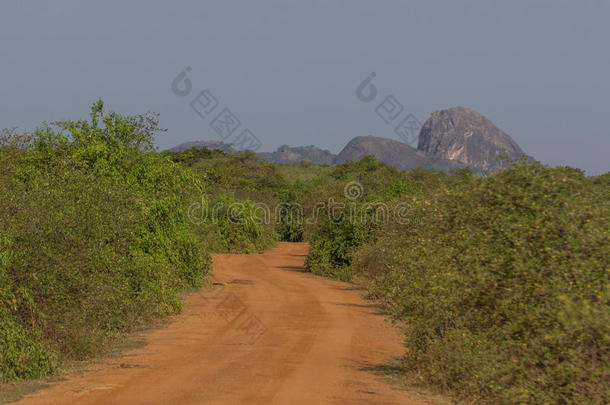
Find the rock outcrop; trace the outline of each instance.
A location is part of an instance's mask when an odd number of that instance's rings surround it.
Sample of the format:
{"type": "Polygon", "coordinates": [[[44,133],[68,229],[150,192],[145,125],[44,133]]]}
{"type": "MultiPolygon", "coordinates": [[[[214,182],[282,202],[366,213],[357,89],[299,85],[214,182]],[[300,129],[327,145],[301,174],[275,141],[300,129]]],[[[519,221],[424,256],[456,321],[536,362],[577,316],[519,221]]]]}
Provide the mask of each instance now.
{"type": "Polygon", "coordinates": [[[437,158],[447,159],[480,170],[491,170],[504,166],[504,162],[494,160],[498,155],[507,153],[510,160],[518,159],[525,154],[517,143],[508,135],[496,126],[484,116],[471,109],[460,107],[455,107],[446,110],[434,111],[421,128],[418,145],[419,150],[437,158]]]}
{"type": "MultiPolygon", "coordinates": [[[[274,163],[295,163],[306,160],[322,165],[338,164],[350,160],[358,160],[367,155],[371,155],[380,161],[401,170],[409,170],[420,167],[426,169],[445,171],[469,166],[475,172],[495,170],[506,166],[506,162],[497,160],[497,155],[506,154],[510,160],[517,160],[525,154],[517,143],[488,119],[474,110],[462,107],[454,107],[449,109],[433,112],[421,128],[417,149],[405,143],[392,139],[377,137],[372,135],[353,138],[338,155],[312,145],[308,146],[292,147],[283,145],[273,152],[258,152],[259,157],[274,163]]],[[[220,149],[226,152],[236,152],[232,145],[215,141],[200,141],[181,144],[171,149],[173,151],[182,151],[195,147],[199,148],[220,149]]]]}
{"type": "Polygon", "coordinates": [[[438,170],[448,170],[454,168],[460,167],[460,165],[447,159],[431,156],[424,152],[418,150],[405,143],[390,139],[370,135],[357,137],[350,141],[339,154],[335,160],[335,163],[341,163],[348,160],[358,160],[367,155],[372,155],[379,161],[395,167],[400,170],[408,170],[419,167],[438,170]]]}

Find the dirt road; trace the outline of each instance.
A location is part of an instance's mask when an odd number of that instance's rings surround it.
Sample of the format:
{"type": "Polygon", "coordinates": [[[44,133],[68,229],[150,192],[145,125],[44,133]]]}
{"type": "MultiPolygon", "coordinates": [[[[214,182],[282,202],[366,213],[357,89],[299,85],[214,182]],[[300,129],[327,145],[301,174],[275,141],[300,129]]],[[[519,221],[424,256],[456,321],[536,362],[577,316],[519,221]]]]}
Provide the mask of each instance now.
{"type": "Polygon", "coordinates": [[[308,245],[282,243],[264,254],[248,255],[215,255],[213,259],[215,285],[192,294],[185,300],[183,311],[169,326],[146,333],[146,346],[126,352],[119,358],[114,358],[24,397],[20,404],[254,404],[411,404],[420,403],[382,381],[371,369],[402,352],[400,334],[347,284],[322,279],[303,272],[303,265],[308,245]]]}

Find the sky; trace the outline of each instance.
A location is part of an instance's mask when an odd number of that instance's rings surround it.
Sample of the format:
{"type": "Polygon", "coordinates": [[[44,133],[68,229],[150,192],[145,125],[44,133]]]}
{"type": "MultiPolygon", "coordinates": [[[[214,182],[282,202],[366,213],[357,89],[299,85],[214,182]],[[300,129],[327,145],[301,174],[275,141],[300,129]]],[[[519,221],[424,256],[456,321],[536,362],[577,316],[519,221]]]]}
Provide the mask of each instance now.
{"type": "Polygon", "coordinates": [[[165,149],[190,140],[230,141],[246,130],[260,141],[260,151],[271,151],[281,145],[315,145],[338,153],[352,137],[371,134],[401,140],[394,131],[395,121],[387,123],[376,113],[377,106],[390,96],[402,106],[397,121],[410,114],[422,124],[433,111],[460,105],[479,111],[515,139],[526,153],[547,164],[578,167],[591,176],[610,171],[610,131],[607,124],[610,113],[610,0],[489,1],[279,0],[235,1],[131,1],[3,0],[0,4],[0,128],[18,127],[26,132],[46,121],[87,118],[90,104],[102,97],[107,108],[124,114],[159,112],[162,127],[169,129],[157,138],[158,148],[165,149]],[[357,96],[357,87],[371,74],[377,98],[367,102],[357,96]],[[224,120],[228,111],[239,123],[219,132],[214,119],[224,120]]]}

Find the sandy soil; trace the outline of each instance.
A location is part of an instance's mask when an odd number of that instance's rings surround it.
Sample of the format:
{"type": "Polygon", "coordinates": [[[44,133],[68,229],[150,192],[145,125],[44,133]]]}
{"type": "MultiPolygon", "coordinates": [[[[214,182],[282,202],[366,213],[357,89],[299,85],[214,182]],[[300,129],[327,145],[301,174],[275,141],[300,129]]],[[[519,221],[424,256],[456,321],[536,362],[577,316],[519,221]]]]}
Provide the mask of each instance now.
{"type": "Polygon", "coordinates": [[[323,279],[302,272],[308,245],[300,243],[280,243],[277,247],[263,254],[249,255],[222,254],[213,256],[215,285],[189,295],[185,301],[183,311],[169,326],[147,332],[145,346],[125,352],[121,357],[108,360],[23,398],[21,404],[321,404],[421,404],[407,393],[394,389],[371,370],[402,352],[400,333],[372,307],[348,284],[323,279]]]}

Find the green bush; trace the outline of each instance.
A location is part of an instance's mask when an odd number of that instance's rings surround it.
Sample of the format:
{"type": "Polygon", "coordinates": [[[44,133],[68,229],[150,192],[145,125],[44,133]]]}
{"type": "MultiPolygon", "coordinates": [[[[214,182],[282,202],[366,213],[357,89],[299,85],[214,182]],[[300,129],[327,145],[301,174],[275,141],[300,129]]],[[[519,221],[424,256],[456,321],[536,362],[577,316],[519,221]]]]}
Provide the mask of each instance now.
{"type": "Polygon", "coordinates": [[[588,179],[579,170],[561,167],[553,169],[535,163],[515,162],[510,169],[481,177],[464,168],[449,175],[418,169],[402,174],[369,157],[357,162],[346,162],[329,170],[324,177],[309,181],[301,201],[309,214],[317,201],[333,201],[355,205],[357,212],[370,202],[381,202],[391,210],[400,207],[404,221],[369,222],[360,217],[345,217],[332,221],[325,215],[306,231],[312,246],[305,265],[313,273],[366,284],[372,298],[376,299],[404,326],[406,347],[403,365],[412,382],[434,387],[461,399],[478,403],[608,403],[610,323],[608,270],[610,266],[609,174],[588,179]],[[355,201],[347,201],[342,194],[342,186],[356,180],[362,187],[363,195],[355,201]]]}
{"type": "Polygon", "coordinates": [[[0,368],[2,381],[41,376],[53,371],[64,359],[82,359],[99,353],[110,340],[154,318],[174,313],[180,309],[179,297],[183,291],[201,285],[210,267],[209,257],[187,221],[186,206],[189,199],[201,191],[201,184],[192,174],[151,149],[156,123],[153,116],[127,117],[103,112],[103,103],[93,105],[91,121],[61,122],[36,131],[32,136],[13,142],[5,141],[0,150],[0,226],[1,231],[0,256],[0,342],[2,349],[0,368]]]}
{"type": "Polygon", "coordinates": [[[86,358],[100,353],[111,342],[125,333],[156,318],[179,312],[181,306],[180,295],[185,291],[201,285],[211,263],[208,252],[253,252],[269,248],[277,239],[272,220],[262,221],[257,218],[255,201],[264,196],[271,204],[286,183],[272,165],[263,162],[252,154],[231,155],[206,150],[159,154],[153,148],[153,138],[159,130],[157,116],[153,114],[126,116],[104,110],[103,101],[98,101],[92,106],[90,120],[64,121],[48,124],[28,135],[17,135],[8,129],[0,133],[0,325],[0,381],[39,377],[55,371],[65,360],[86,358]],[[189,207],[206,196],[221,204],[213,216],[200,223],[189,217],[189,207]]]}
{"type": "Polygon", "coordinates": [[[262,251],[272,246],[277,240],[277,235],[269,219],[266,223],[264,217],[257,211],[255,203],[249,199],[243,200],[237,199],[233,193],[222,193],[214,196],[212,200],[205,200],[200,204],[196,203],[198,210],[193,219],[196,224],[196,232],[202,241],[214,252],[250,253],[262,251]]]}
{"type": "Polygon", "coordinates": [[[370,242],[374,230],[390,219],[390,210],[397,199],[405,195],[418,192],[419,186],[404,173],[377,161],[370,155],[359,161],[349,161],[332,168],[325,182],[311,184],[314,189],[302,194],[307,196],[304,202],[308,218],[316,217],[307,233],[311,242],[310,251],[306,261],[306,268],[313,273],[347,281],[352,279],[353,275],[350,266],[354,254],[359,247],[370,242]],[[355,184],[357,195],[347,197],[345,187],[351,183],[355,184]],[[315,206],[318,202],[324,204],[324,210],[314,214],[315,206]],[[377,206],[377,202],[382,202],[382,207],[377,206]],[[379,210],[386,210],[385,216],[379,210]]]}
{"type": "Polygon", "coordinates": [[[299,202],[304,191],[304,184],[297,180],[296,182],[286,187],[286,190],[280,196],[277,212],[276,224],[277,231],[281,240],[291,242],[299,242],[303,241],[304,231],[305,226],[304,221],[305,221],[303,207],[299,202]]]}
{"type": "Polygon", "coordinates": [[[413,199],[413,221],[407,226],[389,224],[378,232],[375,241],[359,250],[351,271],[365,276],[370,282],[371,294],[382,302],[405,326],[406,340],[405,369],[420,381],[450,391],[458,397],[482,403],[609,403],[608,372],[610,314],[608,308],[610,293],[608,275],[610,255],[608,185],[603,180],[586,178],[580,171],[568,168],[553,169],[536,164],[516,164],[512,169],[484,178],[465,174],[442,187],[413,199]]]}
{"type": "Polygon", "coordinates": [[[206,194],[192,202],[195,231],[212,252],[221,252],[250,253],[264,250],[272,246],[278,239],[275,225],[274,208],[279,201],[280,195],[289,184],[277,171],[275,166],[263,161],[251,152],[241,153],[226,153],[218,150],[200,149],[195,148],[182,152],[163,152],[166,156],[188,168],[198,180],[206,185],[206,194]]]}
{"type": "Polygon", "coordinates": [[[11,265],[13,242],[9,235],[0,229],[0,348],[0,381],[12,380],[22,378],[36,378],[51,372],[58,368],[57,355],[45,342],[41,340],[38,331],[29,329],[20,324],[17,315],[17,300],[10,288],[10,280],[7,273],[7,268],[11,265]]]}
{"type": "Polygon", "coordinates": [[[356,248],[360,246],[365,240],[366,236],[366,225],[358,221],[353,221],[348,218],[344,218],[336,223],[329,221],[325,221],[311,241],[310,253],[306,260],[306,268],[312,273],[329,277],[337,278],[344,281],[350,281],[352,277],[349,267],[352,261],[352,255],[356,248]]]}

